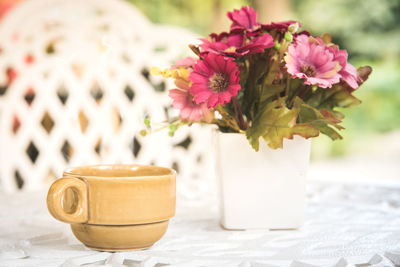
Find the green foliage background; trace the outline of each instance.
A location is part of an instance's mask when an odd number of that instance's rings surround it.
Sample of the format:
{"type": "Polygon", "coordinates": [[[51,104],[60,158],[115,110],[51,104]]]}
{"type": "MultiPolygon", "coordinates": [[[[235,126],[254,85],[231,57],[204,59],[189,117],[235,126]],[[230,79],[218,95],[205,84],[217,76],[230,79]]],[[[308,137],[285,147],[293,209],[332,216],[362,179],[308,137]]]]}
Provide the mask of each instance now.
{"type": "MultiPolygon", "coordinates": [[[[333,41],[348,51],[350,56],[349,60],[354,66],[369,65],[375,69],[369,79],[355,94],[363,103],[355,108],[342,110],[346,116],[343,126],[347,129],[341,132],[345,140],[332,142],[328,138],[323,136],[316,138],[313,153],[314,157],[329,156],[339,156],[365,150],[371,140],[376,139],[378,135],[400,129],[400,1],[396,0],[323,0],[290,0],[293,17],[303,23],[303,29],[307,29],[314,35],[319,35],[328,31],[333,37],[333,41]]],[[[238,8],[243,5],[249,5],[253,1],[235,0],[128,0],[140,10],[154,23],[172,24],[187,28],[204,35],[208,34],[211,30],[215,12],[218,8],[224,13],[234,8],[238,8]]],[[[268,0],[264,1],[267,9],[268,0]]]]}

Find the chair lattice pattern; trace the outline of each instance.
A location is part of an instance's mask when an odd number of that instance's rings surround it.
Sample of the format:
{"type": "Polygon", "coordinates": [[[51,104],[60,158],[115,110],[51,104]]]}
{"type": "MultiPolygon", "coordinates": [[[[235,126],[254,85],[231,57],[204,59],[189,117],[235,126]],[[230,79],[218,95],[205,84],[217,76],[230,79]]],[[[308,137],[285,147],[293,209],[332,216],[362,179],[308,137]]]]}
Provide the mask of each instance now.
{"type": "Polygon", "coordinates": [[[183,180],[177,184],[184,190],[196,188],[201,190],[198,176],[212,177],[212,161],[208,155],[210,130],[200,127],[179,130],[174,138],[170,138],[165,131],[142,137],[138,133],[144,127],[143,120],[147,115],[155,122],[160,122],[177,113],[169,108],[170,101],[166,91],[170,85],[160,78],[149,76],[149,67],[154,66],[168,66],[186,50],[187,44],[195,39],[194,34],[178,28],[153,25],[131,5],[121,0],[33,0],[25,2],[9,13],[0,25],[0,189],[6,191],[39,189],[47,185],[60,174],[66,166],[101,163],[133,163],[154,164],[176,168],[183,180]]]}

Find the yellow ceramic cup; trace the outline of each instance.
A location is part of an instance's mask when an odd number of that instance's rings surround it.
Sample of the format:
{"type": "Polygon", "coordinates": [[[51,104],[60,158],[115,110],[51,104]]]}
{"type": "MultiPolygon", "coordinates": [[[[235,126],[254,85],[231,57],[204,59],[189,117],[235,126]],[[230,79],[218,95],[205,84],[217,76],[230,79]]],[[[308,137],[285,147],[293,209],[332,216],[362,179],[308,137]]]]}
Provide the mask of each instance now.
{"type": "Polygon", "coordinates": [[[53,217],[63,222],[70,223],[73,232],[77,239],[90,248],[98,250],[113,251],[148,248],[161,238],[166,231],[169,219],[175,215],[176,189],[175,185],[176,177],[176,172],[171,169],[153,166],[133,165],[97,165],[72,168],[65,170],[62,177],[54,182],[50,188],[47,197],[47,203],[48,209],[53,217]]]}

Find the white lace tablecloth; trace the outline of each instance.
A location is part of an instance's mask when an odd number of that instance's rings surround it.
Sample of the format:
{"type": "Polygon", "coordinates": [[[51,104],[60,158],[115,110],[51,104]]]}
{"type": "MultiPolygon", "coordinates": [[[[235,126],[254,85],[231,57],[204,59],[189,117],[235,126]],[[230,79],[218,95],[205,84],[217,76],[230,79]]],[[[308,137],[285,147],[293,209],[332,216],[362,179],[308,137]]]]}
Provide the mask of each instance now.
{"type": "Polygon", "coordinates": [[[371,185],[310,182],[308,188],[308,205],[306,209],[306,222],[303,228],[299,230],[271,231],[260,230],[250,231],[228,231],[221,229],[218,223],[218,205],[214,195],[205,195],[198,199],[178,198],[176,215],[172,221],[165,236],[151,248],[146,250],[117,253],[98,252],[87,249],[73,237],[68,225],[54,220],[47,212],[45,201],[46,192],[26,193],[0,196],[0,266],[61,266],[65,267],[88,266],[141,266],[145,267],[162,266],[287,266],[299,267],[316,266],[334,266],[338,267],[353,266],[400,266],[400,187],[371,185]]]}

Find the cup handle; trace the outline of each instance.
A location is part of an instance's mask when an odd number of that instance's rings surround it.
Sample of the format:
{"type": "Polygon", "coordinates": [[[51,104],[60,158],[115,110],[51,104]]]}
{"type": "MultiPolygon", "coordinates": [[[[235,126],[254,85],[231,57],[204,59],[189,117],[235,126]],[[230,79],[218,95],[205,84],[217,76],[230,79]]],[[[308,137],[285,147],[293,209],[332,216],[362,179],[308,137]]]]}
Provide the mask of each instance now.
{"type": "Polygon", "coordinates": [[[55,181],[51,186],[48,192],[47,199],[47,206],[49,211],[54,218],[63,222],[70,223],[84,223],[88,221],[88,192],[86,183],[82,180],[77,178],[60,178],[55,181]],[[72,199],[73,203],[69,203],[69,207],[63,207],[63,201],[65,201],[66,193],[69,193],[72,192],[73,196],[72,199]],[[71,189],[73,191],[67,192],[67,189],[71,189]]]}

